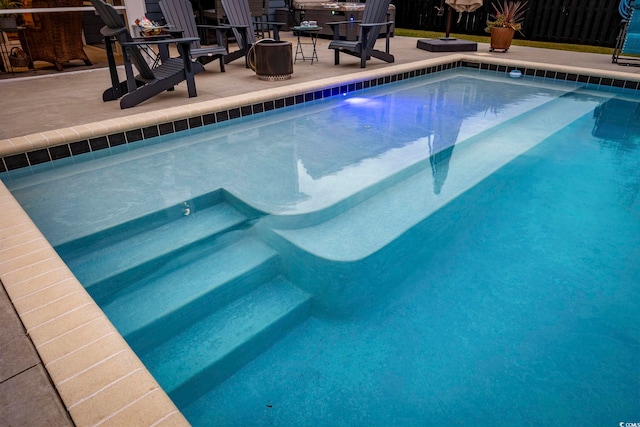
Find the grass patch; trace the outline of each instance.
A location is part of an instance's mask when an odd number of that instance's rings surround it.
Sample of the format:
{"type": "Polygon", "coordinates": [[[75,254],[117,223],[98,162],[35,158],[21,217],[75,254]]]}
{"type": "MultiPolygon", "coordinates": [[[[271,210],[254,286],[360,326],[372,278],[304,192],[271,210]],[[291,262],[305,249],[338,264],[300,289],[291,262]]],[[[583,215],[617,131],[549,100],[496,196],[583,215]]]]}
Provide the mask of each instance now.
{"type": "MultiPolygon", "coordinates": [[[[572,51],[579,52],[613,55],[613,48],[595,46],[572,44],[556,43],[524,40],[520,39],[514,39],[512,45],[549,49],[572,51]]],[[[438,38],[444,35],[442,32],[437,32],[396,28],[393,34],[400,36],[422,38],[438,38]]],[[[490,43],[490,36],[483,36],[463,34],[451,34],[449,36],[482,43],[490,43]]]]}

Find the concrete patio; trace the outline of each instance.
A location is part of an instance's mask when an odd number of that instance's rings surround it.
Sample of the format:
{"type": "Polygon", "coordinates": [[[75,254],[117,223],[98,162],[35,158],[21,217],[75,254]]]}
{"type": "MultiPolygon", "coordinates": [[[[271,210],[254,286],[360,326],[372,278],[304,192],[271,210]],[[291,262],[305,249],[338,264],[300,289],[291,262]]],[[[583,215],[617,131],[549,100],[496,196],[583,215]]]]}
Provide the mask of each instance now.
{"type": "MultiPolygon", "coordinates": [[[[22,73],[26,76],[0,80],[0,91],[6,107],[0,120],[0,146],[13,138],[27,136],[107,120],[125,120],[132,115],[156,112],[179,105],[184,106],[267,90],[283,90],[294,85],[363,72],[357,58],[342,56],[342,65],[333,66],[333,51],[327,50],[328,40],[319,39],[317,45],[319,61],[313,63],[297,61],[291,80],[273,82],[259,80],[252,71],[246,68],[242,59],[227,65],[226,73],[221,73],[217,61],[207,65],[205,72],[196,76],[198,97],[187,98],[186,86],[182,83],[174,92],[166,92],[132,109],[121,110],[117,102],[104,103],[101,98],[102,91],[109,85],[108,69],[97,69],[41,75],[30,73],[22,73]]],[[[3,287],[0,291],[0,329],[2,333],[0,363],[0,416],[3,425],[60,426],[74,424],[15,310],[11,300],[3,287]]],[[[640,67],[628,67],[612,64],[610,56],[512,46],[508,53],[490,52],[488,44],[478,44],[478,52],[466,52],[464,57],[499,62],[506,65],[533,64],[539,68],[558,67],[586,74],[594,72],[616,79],[640,81],[640,67]]],[[[433,53],[415,48],[417,39],[404,37],[394,37],[391,41],[391,52],[395,55],[396,63],[391,65],[375,59],[368,61],[366,71],[383,72],[391,67],[451,56],[457,53],[433,53]]],[[[4,220],[0,214],[0,255],[4,249],[4,240],[9,232],[4,220]]],[[[0,281],[6,272],[7,263],[0,257],[0,281]]],[[[295,50],[296,40],[291,33],[285,33],[283,38],[292,42],[295,50]]]]}

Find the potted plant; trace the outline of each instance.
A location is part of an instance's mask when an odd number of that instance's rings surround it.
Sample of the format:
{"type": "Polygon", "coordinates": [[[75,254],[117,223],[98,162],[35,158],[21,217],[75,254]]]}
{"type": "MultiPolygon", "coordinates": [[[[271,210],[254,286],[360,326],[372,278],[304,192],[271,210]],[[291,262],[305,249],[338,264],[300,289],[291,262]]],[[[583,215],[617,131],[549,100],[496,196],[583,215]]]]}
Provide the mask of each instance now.
{"type": "MultiPolygon", "coordinates": [[[[0,28],[17,28],[16,15],[0,15],[0,28]]],[[[18,0],[19,1],[13,0],[0,0],[0,9],[17,9],[22,7],[22,2],[18,0]]]]}
{"type": "Polygon", "coordinates": [[[500,49],[506,52],[510,46],[516,30],[522,34],[522,24],[526,10],[527,1],[511,1],[503,0],[503,3],[492,3],[495,13],[490,15],[490,19],[487,23],[485,31],[491,34],[491,43],[490,52],[496,49],[500,49]]]}

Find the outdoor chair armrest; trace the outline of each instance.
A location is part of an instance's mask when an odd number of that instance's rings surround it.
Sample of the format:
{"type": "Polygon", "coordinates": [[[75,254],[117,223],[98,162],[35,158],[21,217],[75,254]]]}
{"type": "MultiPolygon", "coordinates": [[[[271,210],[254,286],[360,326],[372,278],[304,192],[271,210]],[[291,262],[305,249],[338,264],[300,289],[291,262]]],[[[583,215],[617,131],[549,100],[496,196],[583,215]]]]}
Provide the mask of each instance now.
{"type": "Polygon", "coordinates": [[[184,37],[184,30],[176,28],[168,28],[170,29],[165,29],[166,33],[171,37],[176,38],[180,38],[184,37]]]}
{"type": "Polygon", "coordinates": [[[249,25],[237,25],[227,24],[223,24],[222,27],[229,29],[234,29],[232,28],[241,29],[246,29],[244,30],[251,28],[251,26],[249,25]]]}
{"type": "Polygon", "coordinates": [[[123,33],[127,33],[127,29],[124,27],[113,29],[110,28],[106,26],[102,28],[101,28],[100,32],[102,36],[107,37],[113,37],[123,33]]]}
{"type": "Polygon", "coordinates": [[[376,23],[364,24],[360,24],[361,27],[373,27],[386,25],[390,25],[394,24],[395,21],[385,21],[387,22],[376,23]]]}
{"type": "Polygon", "coordinates": [[[336,25],[347,24],[360,23],[363,21],[359,20],[349,20],[345,21],[339,21],[327,22],[326,25],[328,25],[331,27],[338,26],[336,25]]]}
{"type": "Polygon", "coordinates": [[[201,24],[197,24],[196,27],[201,28],[213,29],[220,30],[228,30],[230,26],[226,25],[217,25],[201,24]]]}
{"type": "Polygon", "coordinates": [[[200,29],[211,30],[215,30],[216,32],[216,44],[219,46],[223,46],[223,35],[226,35],[227,31],[231,28],[227,26],[211,25],[196,25],[196,27],[200,29]]]}
{"type": "Polygon", "coordinates": [[[144,40],[127,42],[123,42],[120,44],[124,47],[129,46],[139,46],[152,44],[155,45],[178,44],[184,44],[188,45],[193,42],[200,39],[196,37],[189,37],[187,38],[166,38],[160,39],[144,40]]]}
{"type": "Polygon", "coordinates": [[[136,37],[132,37],[132,40],[135,41],[145,42],[149,43],[155,40],[159,40],[168,39],[172,37],[170,34],[159,34],[157,35],[142,36],[136,37]]]}

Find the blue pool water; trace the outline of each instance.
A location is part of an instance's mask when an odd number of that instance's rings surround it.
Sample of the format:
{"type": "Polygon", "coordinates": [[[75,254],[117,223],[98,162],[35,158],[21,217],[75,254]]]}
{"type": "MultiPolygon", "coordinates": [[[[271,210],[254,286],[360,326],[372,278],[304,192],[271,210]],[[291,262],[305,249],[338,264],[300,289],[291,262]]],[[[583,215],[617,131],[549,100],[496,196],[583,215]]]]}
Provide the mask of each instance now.
{"type": "Polygon", "coordinates": [[[577,85],[456,70],[128,146],[0,176],[193,425],[369,426],[374,425],[610,425],[640,421],[640,214],[640,100],[624,92],[608,93],[577,85]]]}

